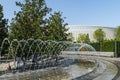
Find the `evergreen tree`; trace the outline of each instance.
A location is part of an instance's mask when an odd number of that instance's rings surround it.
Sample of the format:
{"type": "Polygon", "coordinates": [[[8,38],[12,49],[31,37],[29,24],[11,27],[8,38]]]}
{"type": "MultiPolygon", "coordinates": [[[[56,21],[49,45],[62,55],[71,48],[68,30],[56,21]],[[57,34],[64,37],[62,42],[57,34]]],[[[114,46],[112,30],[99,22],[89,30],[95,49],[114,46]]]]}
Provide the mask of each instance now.
{"type": "Polygon", "coordinates": [[[73,34],[72,33],[68,33],[68,38],[67,36],[68,41],[73,41],[74,39],[73,34]]]}
{"type": "Polygon", "coordinates": [[[43,37],[44,32],[43,32],[46,25],[46,21],[47,21],[45,17],[46,17],[46,16],[51,10],[51,9],[47,7],[45,1],[43,0],[25,0],[25,2],[24,3],[18,2],[16,2],[16,6],[19,6],[21,9],[22,10],[17,13],[15,19],[14,17],[10,27],[11,32],[10,34],[10,38],[24,39],[33,38],[35,39],[38,38],[42,39],[43,37]]]}
{"type": "MultiPolygon", "coordinates": [[[[8,22],[7,19],[2,18],[4,17],[3,10],[3,8],[1,4],[0,7],[0,48],[2,43],[4,39],[4,38],[8,37],[8,35],[7,22],[8,22]]],[[[2,53],[0,54],[5,54],[6,52],[6,51],[8,44],[4,44],[3,48],[1,49],[2,53]]]]}
{"type": "Polygon", "coordinates": [[[50,14],[51,10],[51,8],[48,8],[45,2],[45,0],[25,0],[25,2],[24,3],[18,2],[16,2],[16,5],[20,7],[21,9],[22,10],[17,13],[15,19],[14,17],[10,27],[11,32],[10,33],[10,38],[15,38],[20,40],[21,39],[25,39],[32,38],[36,39],[38,38],[44,40],[50,39],[53,40],[59,40],[59,41],[63,40],[67,40],[67,38],[68,34],[66,33],[68,29],[65,28],[67,24],[68,23],[64,23],[64,21],[62,17],[62,13],[60,12],[54,12],[54,14],[50,14]]]}
{"type": "Polygon", "coordinates": [[[86,37],[85,42],[88,43],[90,42],[89,34],[86,34],[86,37]]]}
{"type": "Polygon", "coordinates": [[[66,27],[67,23],[64,23],[64,21],[62,17],[62,13],[60,12],[54,12],[56,13],[52,14],[51,15],[49,18],[48,24],[48,28],[49,34],[48,32],[49,36],[50,40],[51,39],[60,41],[67,40],[67,36],[70,34],[67,33],[68,29],[66,27]]]}
{"type": "Polygon", "coordinates": [[[2,18],[4,17],[3,11],[2,13],[3,9],[2,5],[0,5],[0,46],[4,38],[8,37],[7,22],[7,19],[2,18]]]}
{"type": "MultiPolygon", "coordinates": [[[[10,36],[9,34],[10,39],[14,39],[15,38],[19,40],[24,39],[26,40],[30,38],[37,39],[46,40],[50,39],[51,40],[56,40],[60,41],[63,40],[67,40],[68,33],[67,35],[66,31],[69,30],[65,28],[67,24],[68,23],[64,23],[64,21],[62,17],[62,13],[60,12],[55,12],[54,14],[50,14],[51,10],[51,8],[48,8],[45,2],[45,0],[25,0],[25,2],[24,3],[18,2],[16,2],[16,5],[20,7],[22,9],[15,15],[15,19],[14,17],[10,26],[10,36]]],[[[21,52],[19,51],[17,51],[17,56],[19,56],[21,52]]],[[[27,51],[29,50],[25,49],[25,55],[29,52],[27,51]]],[[[36,45],[33,45],[33,49],[35,49],[36,45]]],[[[47,46],[47,43],[43,48],[47,46]]],[[[47,51],[47,49],[45,53],[49,53],[47,51]]],[[[57,46],[58,48],[60,47],[58,46],[57,46]]],[[[30,53],[29,57],[31,55],[30,53]]],[[[59,53],[58,51],[57,54],[59,53]]]]}

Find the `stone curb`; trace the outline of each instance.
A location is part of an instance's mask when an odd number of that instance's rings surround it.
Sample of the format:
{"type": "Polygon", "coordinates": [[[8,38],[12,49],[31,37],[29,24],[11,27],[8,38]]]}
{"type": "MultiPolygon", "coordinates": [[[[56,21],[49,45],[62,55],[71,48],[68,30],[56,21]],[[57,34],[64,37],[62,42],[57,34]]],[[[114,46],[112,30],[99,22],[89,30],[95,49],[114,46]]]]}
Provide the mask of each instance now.
{"type": "Polygon", "coordinates": [[[94,69],[90,72],[86,74],[81,76],[71,80],[92,80],[98,76],[103,73],[106,68],[106,66],[103,62],[99,61],[99,63],[98,61],[94,69]]]}

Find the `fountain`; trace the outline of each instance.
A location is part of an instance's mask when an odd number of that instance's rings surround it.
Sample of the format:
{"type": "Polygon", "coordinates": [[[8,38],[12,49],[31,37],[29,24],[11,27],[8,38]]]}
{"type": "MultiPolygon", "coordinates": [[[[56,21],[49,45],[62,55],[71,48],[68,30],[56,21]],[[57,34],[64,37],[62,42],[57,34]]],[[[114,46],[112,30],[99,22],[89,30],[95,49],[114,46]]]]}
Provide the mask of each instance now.
{"type": "Polygon", "coordinates": [[[85,43],[71,43],[71,45],[66,48],[65,51],[96,51],[95,48],[92,47],[92,46],[85,43]]]}
{"type": "MultiPolygon", "coordinates": [[[[86,48],[84,50],[96,51],[95,50],[91,45],[80,43],[82,44],[75,44],[70,42],[62,41],[57,42],[51,40],[43,41],[39,39],[33,40],[35,39],[21,40],[14,39],[11,41],[7,38],[5,38],[2,43],[0,49],[0,80],[2,79],[3,80],[71,80],[69,79],[76,80],[80,80],[76,78],[78,78],[85,75],[93,72],[96,70],[105,68],[104,64],[98,64],[101,62],[100,61],[94,57],[95,58],[88,57],[76,56],[79,58],[69,57],[69,55],[65,56],[62,53],[62,51],[66,51],[67,50],[72,51],[70,50],[79,51],[84,49],[82,48],[86,48]],[[102,68],[100,67],[99,69],[98,65],[103,67],[102,68]],[[6,46],[7,44],[7,48],[6,46]]],[[[96,76],[98,76],[97,74],[96,76]]]]}

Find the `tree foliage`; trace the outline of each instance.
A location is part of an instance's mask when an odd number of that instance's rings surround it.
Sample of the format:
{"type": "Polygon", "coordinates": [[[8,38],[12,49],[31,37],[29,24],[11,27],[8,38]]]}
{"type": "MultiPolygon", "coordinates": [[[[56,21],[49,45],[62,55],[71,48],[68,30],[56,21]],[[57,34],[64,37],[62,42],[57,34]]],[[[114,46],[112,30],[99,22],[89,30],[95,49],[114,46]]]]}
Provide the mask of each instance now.
{"type": "Polygon", "coordinates": [[[22,10],[17,13],[15,18],[13,18],[13,20],[11,24],[11,28],[10,26],[11,32],[10,37],[12,38],[23,39],[34,38],[34,39],[38,38],[42,38],[43,37],[42,35],[44,34],[43,31],[47,21],[46,20],[45,16],[51,11],[51,9],[47,7],[44,0],[25,0],[25,3],[17,2],[16,1],[16,6],[19,6],[21,9],[22,10]]]}
{"type": "Polygon", "coordinates": [[[74,39],[73,34],[72,33],[68,33],[67,39],[69,40],[67,41],[73,41],[74,39]]]}
{"type": "Polygon", "coordinates": [[[68,28],[67,30],[66,26],[67,24],[66,22],[65,24],[63,19],[65,18],[62,18],[62,13],[60,12],[54,12],[54,14],[51,14],[50,18],[49,16],[48,27],[48,35],[50,39],[56,40],[60,41],[67,40],[68,33],[67,35],[68,28]]]}
{"type": "MultiPolygon", "coordinates": [[[[1,4],[0,6],[0,46],[1,46],[4,39],[4,38],[8,37],[8,28],[7,30],[8,25],[7,24],[8,20],[3,18],[4,16],[3,12],[3,8],[1,4]]],[[[7,53],[8,45],[6,42],[2,48],[1,50],[0,48],[0,52],[1,54],[0,55],[2,55],[6,53],[7,53]]]]}
{"type": "Polygon", "coordinates": [[[90,42],[89,35],[90,34],[79,34],[78,37],[77,42],[81,42],[88,43],[90,42]]]}
{"type": "Polygon", "coordinates": [[[94,32],[93,36],[95,40],[96,38],[96,42],[97,40],[99,42],[104,40],[105,36],[105,32],[101,29],[98,29],[94,32]]]}
{"type": "Polygon", "coordinates": [[[116,40],[120,41],[120,26],[118,26],[115,32],[117,32],[115,34],[116,40]]]}
{"type": "Polygon", "coordinates": [[[7,19],[2,18],[4,17],[3,10],[3,8],[1,4],[0,7],[0,46],[4,38],[8,37],[7,22],[7,19]]]}
{"type": "Polygon", "coordinates": [[[48,40],[46,39],[59,40],[64,40],[68,39],[66,38],[68,34],[66,33],[67,29],[64,27],[67,25],[64,21],[62,17],[62,13],[60,12],[55,12],[54,14],[50,14],[51,10],[51,8],[48,8],[45,2],[45,0],[25,0],[25,2],[23,3],[20,2],[16,2],[16,5],[20,7],[21,9],[22,10],[17,13],[15,19],[14,17],[10,27],[11,32],[10,33],[10,38],[16,38],[20,40],[21,39],[27,39],[32,38],[37,39],[48,40]]]}
{"type": "MultiPolygon", "coordinates": [[[[114,52],[115,50],[114,51],[115,47],[115,41],[113,40],[106,40],[102,41],[101,45],[102,43],[102,51],[105,52],[114,52]]],[[[91,45],[97,50],[95,51],[100,51],[100,43],[98,42],[91,42],[90,45],[91,45]]]]}

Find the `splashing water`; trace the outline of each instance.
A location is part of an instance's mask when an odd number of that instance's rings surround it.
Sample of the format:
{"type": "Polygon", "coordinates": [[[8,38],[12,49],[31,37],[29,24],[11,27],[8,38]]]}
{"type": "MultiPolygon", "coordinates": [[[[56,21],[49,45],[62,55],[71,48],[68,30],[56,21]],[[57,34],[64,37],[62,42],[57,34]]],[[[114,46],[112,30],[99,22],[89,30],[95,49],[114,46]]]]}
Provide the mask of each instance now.
{"type": "MultiPolygon", "coordinates": [[[[21,40],[14,39],[11,41],[7,38],[5,38],[2,43],[0,49],[0,78],[2,79],[6,78],[9,79],[13,78],[18,80],[26,80],[28,77],[28,80],[38,79],[43,80],[50,80],[50,79],[54,80],[58,79],[60,80],[69,79],[70,76],[67,75],[70,75],[67,71],[72,69],[72,66],[71,69],[67,68],[66,69],[66,65],[67,67],[77,62],[73,59],[65,58],[58,55],[61,55],[61,51],[63,51],[71,44],[70,42],[62,41],[58,42],[50,40],[44,41],[43,41],[39,39],[33,40],[35,39],[21,40]],[[47,76],[47,77],[44,76],[48,75],[47,76]],[[7,44],[7,48],[6,46],[7,44]],[[30,76],[31,74],[31,78],[30,76]],[[5,51],[7,52],[4,52],[5,51]]],[[[78,71],[79,75],[81,75],[80,74],[78,71]]],[[[88,70],[85,71],[88,72],[88,70]]],[[[71,75],[73,75],[72,72],[71,75]]],[[[84,74],[86,74],[85,73],[81,73],[84,74]]],[[[73,66],[76,67],[78,66],[73,66]]],[[[79,71],[79,67],[78,70],[79,71]]],[[[84,70],[82,71],[84,72],[84,70]]]]}

